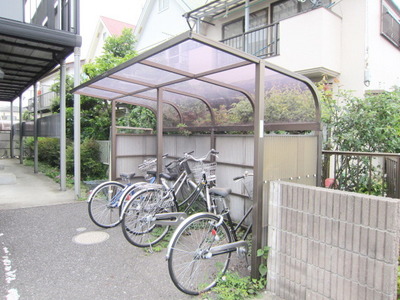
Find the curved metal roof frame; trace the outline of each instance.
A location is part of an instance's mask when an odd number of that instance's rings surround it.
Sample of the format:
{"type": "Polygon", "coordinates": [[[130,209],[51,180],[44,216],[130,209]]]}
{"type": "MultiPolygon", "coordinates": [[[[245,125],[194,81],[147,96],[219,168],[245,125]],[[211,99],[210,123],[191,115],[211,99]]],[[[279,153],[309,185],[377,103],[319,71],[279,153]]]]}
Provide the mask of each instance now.
{"type": "MultiPolygon", "coordinates": [[[[307,130],[316,131],[317,141],[317,163],[316,178],[320,178],[321,172],[321,132],[319,100],[315,86],[306,78],[268,63],[263,60],[191,32],[187,32],[176,37],[159,46],[144,53],[75,88],[73,92],[111,100],[115,108],[115,102],[129,95],[133,97],[147,96],[152,93],[157,95],[157,108],[156,112],[157,122],[157,142],[156,146],[157,162],[157,170],[162,170],[163,140],[163,105],[166,100],[171,102],[173,99],[164,98],[165,94],[170,93],[177,89],[181,92],[188,93],[206,101],[204,103],[215,104],[214,109],[230,103],[238,103],[239,99],[229,98],[238,94],[238,90],[250,102],[254,98],[252,124],[245,130],[254,130],[253,191],[253,221],[252,276],[257,277],[257,268],[260,261],[256,254],[257,249],[262,248],[262,231],[265,187],[263,175],[264,159],[264,130],[307,130]],[[314,114],[310,119],[304,118],[305,122],[293,122],[283,119],[284,122],[265,124],[266,113],[273,110],[269,107],[265,108],[268,103],[276,101],[267,94],[275,91],[278,96],[284,95],[283,104],[287,99],[290,103],[285,109],[289,111],[293,110],[298,114],[302,115],[302,99],[306,99],[308,113],[313,109],[314,114]],[[303,93],[305,98],[299,97],[300,102],[291,101],[294,94],[287,93],[289,87],[297,87],[291,91],[303,93]],[[106,78],[118,79],[113,87],[108,87],[106,78]],[[251,66],[248,68],[238,70],[244,66],[251,66]],[[182,90],[186,85],[189,90],[182,90]],[[221,91],[228,95],[220,95],[221,91]],[[314,104],[311,109],[309,103],[314,104]]],[[[113,110],[113,121],[111,174],[116,175],[115,160],[115,110],[113,110]]],[[[217,128],[226,128],[232,125],[214,123],[217,128]]],[[[211,131],[211,145],[213,145],[214,127],[211,131]]]]}
{"type": "MultiPolygon", "coordinates": [[[[230,91],[239,93],[247,99],[253,108],[257,100],[254,94],[255,88],[255,82],[250,91],[231,82],[225,82],[208,77],[219,73],[228,74],[233,70],[237,70],[245,66],[256,66],[261,64],[267,69],[286,78],[291,78],[296,81],[304,83],[311,93],[314,100],[315,112],[315,118],[314,122],[281,123],[265,124],[266,130],[320,130],[320,111],[318,97],[314,85],[305,77],[268,63],[261,59],[232,48],[192,32],[186,32],[174,38],[159,46],[139,55],[132,59],[73,89],[74,93],[115,101],[119,101],[128,96],[144,98],[145,93],[162,89],[171,93],[179,94],[198,99],[206,105],[215,129],[221,126],[226,130],[228,124],[217,124],[213,113],[210,95],[201,95],[199,91],[187,90],[174,90],[173,85],[184,84],[192,80],[207,83],[211,86],[224,88],[230,91]],[[106,80],[113,80],[112,85],[106,80]]],[[[184,119],[184,114],[176,104],[175,109],[179,110],[178,115],[184,119]]],[[[250,131],[253,124],[237,124],[239,127],[245,125],[250,131]]],[[[238,78],[237,81],[246,81],[245,73],[242,78],[238,78]]],[[[233,103],[236,99],[224,99],[233,103]]],[[[174,101],[163,99],[171,104],[174,101]]],[[[253,73],[252,81],[256,81],[253,73]]],[[[128,103],[139,105],[133,101],[128,103]]],[[[234,130],[235,124],[231,124],[234,130]]]]}

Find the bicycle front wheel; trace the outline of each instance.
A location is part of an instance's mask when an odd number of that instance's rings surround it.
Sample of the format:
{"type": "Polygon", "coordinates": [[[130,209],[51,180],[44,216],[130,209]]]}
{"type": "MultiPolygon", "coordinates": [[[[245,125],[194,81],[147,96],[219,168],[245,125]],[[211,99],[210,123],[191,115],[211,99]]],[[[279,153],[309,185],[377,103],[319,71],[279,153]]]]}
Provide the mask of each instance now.
{"type": "Polygon", "coordinates": [[[120,197],[125,186],[118,182],[113,181],[109,181],[101,184],[94,189],[90,195],[88,201],[88,209],[89,215],[92,221],[97,225],[104,228],[109,228],[117,226],[120,222],[120,213],[119,209],[120,201],[120,197]]]}
{"type": "Polygon", "coordinates": [[[163,239],[169,230],[170,226],[159,223],[156,222],[156,215],[168,212],[172,212],[176,211],[175,203],[172,201],[162,201],[163,194],[162,190],[156,189],[147,189],[137,193],[129,202],[124,209],[122,217],[122,228],[125,238],[132,244],[138,247],[148,247],[154,245],[163,239]]]}
{"type": "Polygon", "coordinates": [[[220,219],[217,215],[206,213],[200,213],[190,217],[186,222],[181,224],[170,241],[169,251],[168,266],[170,277],[177,288],[186,294],[197,295],[209,290],[216,284],[218,277],[223,275],[228,267],[230,259],[231,252],[217,255],[213,255],[209,250],[213,247],[233,242],[227,226],[223,221],[218,227],[217,225],[220,219]]]}

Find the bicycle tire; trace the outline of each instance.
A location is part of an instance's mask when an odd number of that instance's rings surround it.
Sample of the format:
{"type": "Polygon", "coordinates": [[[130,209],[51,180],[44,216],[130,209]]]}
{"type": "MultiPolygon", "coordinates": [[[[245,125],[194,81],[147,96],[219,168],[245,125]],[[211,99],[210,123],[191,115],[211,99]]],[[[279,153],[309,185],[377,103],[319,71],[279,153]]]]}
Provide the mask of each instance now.
{"type": "Polygon", "coordinates": [[[219,276],[222,276],[227,270],[231,256],[231,252],[214,256],[208,256],[207,250],[212,246],[221,245],[232,242],[232,237],[227,226],[224,221],[216,229],[214,225],[218,223],[220,219],[217,215],[210,213],[199,213],[189,217],[177,228],[172,237],[168,249],[168,268],[170,276],[175,286],[181,291],[190,295],[198,295],[209,290],[216,285],[219,276]]]}
{"type": "Polygon", "coordinates": [[[114,181],[109,181],[103,183],[99,185],[93,190],[88,199],[88,211],[90,219],[98,226],[104,228],[111,228],[117,226],[120,222],[120,214],[119,207],[120,203],[119,198],[125,186],[121,183],[114,181]]]}
{"type": "Polygon", "coordinates": [[[193,180],[187,179],[183,183],[179,190],[176,194],[177,202],[178,202],[178,206],[184,206],[190,199],[192,195],[196,189],[197,188],[197,184],[192,181],[193,180]]]}
{"type": "Polygon", "coordinates": [[[132,199],[128,203],[122,214],[122,222],[121,224],[123,233],[128,242],[137,247],[149,247],[154,245],[159,242],[165,237],[171,226],[165,225],[154,224],[154,215],[157,214],[167,212],[173,212],[177,210],[174,202],[168,200],[160,206],[163,191],[160,189],[143,189],[145,190],[138,191],[132,199]]]}

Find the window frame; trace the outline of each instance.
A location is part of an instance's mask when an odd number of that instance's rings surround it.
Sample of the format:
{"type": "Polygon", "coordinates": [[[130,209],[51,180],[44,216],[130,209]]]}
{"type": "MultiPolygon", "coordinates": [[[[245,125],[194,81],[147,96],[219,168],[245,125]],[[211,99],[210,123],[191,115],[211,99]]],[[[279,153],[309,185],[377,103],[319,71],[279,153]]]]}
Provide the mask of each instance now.
{"type": "MultiPolygon", "coordinates": [[[[243,16],[238,18],[237,18],[226,23],[222,24],[222,39],[224,40],[228,38],[231,38],[225,36],[225,30],[226,26],[228,26],[241,21],[242,23],[242,30],[240,34],[244,34],[245,32],[245,16],[243,16]]],[[[257,27],[260,27],[265,26],[269,24],[269,9],[270,8],[266,7],[250,13],[250,20],[252,14],[256,14],[263,11],[265,12],[266,20],[266,24],[257,27]]],[[[251,30],[258,28],[256,27],[252,28],[248,28],[251,30]]],[[[235,35],[231,36],[232,37],[237,35],[235,35]]]]}
{"type": "MultiPolygon", "coordinates": [[[[392,6],[391,2],[382,0],[381,3],[381,23],[380,34],[394,46],[398,49],[400,50],[400,12],[398,9],[396,12],[396,8],[392,6]],[[392,19],[392,23],[393,21],[397,23],[398,36],[398,40],[396,41],[391,35],[389,31],[385,33],[384,22],[384,17],[387,13],[392,19]]],[[[393,33],[394,31],[395,33],[395,28],[391,28],[393,33]]]]}

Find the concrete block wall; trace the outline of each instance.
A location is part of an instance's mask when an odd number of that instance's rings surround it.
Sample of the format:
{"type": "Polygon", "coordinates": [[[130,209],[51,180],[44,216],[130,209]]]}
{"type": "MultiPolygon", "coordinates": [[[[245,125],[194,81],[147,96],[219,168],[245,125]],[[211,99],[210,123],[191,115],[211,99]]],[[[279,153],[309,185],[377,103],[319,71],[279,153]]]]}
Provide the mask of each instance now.
{"type": "Polygon", "coordinates": [[[365,299],[382,300],[397,299],[397,271],[399,251],[400,211],[400,200],[339,191],[296,184],[275,181],[270,183],[269,192],[268,244],[271,248],[268,264],[268,290],[285,300],[296,299],[365,299]]]}

